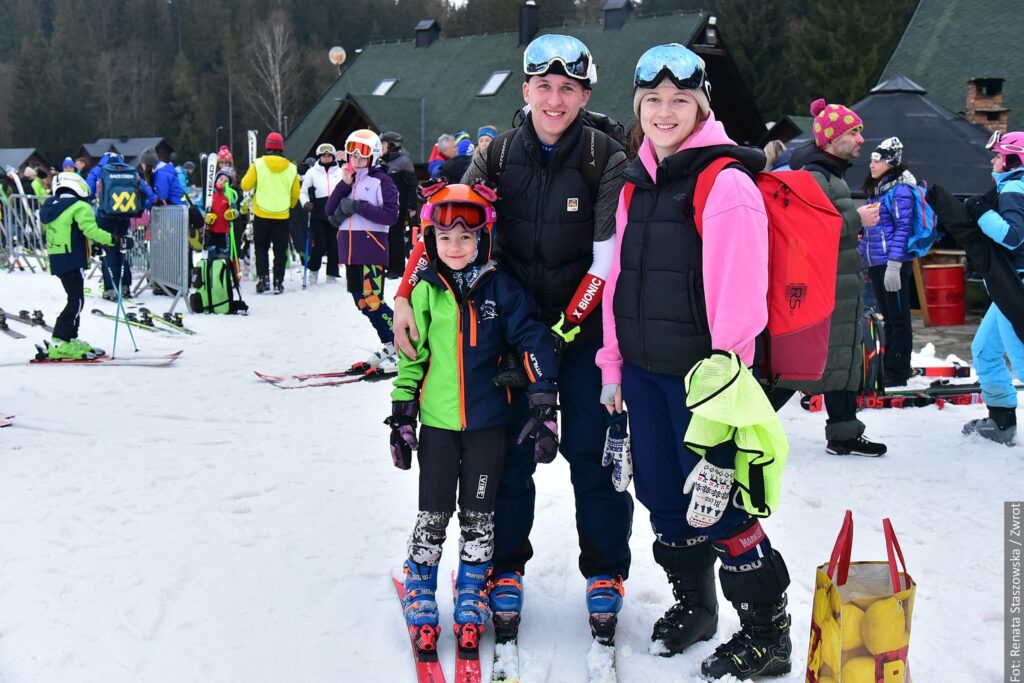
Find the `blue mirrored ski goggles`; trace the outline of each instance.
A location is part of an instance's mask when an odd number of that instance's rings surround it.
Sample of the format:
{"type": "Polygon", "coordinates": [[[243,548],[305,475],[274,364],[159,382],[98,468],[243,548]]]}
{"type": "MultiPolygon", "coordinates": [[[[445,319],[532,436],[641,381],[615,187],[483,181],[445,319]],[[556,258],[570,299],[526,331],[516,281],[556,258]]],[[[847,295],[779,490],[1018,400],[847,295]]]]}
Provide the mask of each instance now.
{"type": "Polygon", "coordinates": [[[652,47],[642,55],[637,64],[634,76],[634,86],[641,88],[654,88],[666,75],[679,89],[703,89],[710,95],[710,85],[706,79],[705,64],[701,58],[683,45],[676,43],[671,43],[652,47]]]}
{"type": "Polygon", "coordinates": [[[567,76],[580,80],[589,81],[592,86],[597,78],[596,70],[590,50],[580,41],[572,36],[551,34],[538,37],[527,46],[523,56],[523,69],[526,76],[539,76],[547,74],[555,62],[560,63],[567,76]]]}

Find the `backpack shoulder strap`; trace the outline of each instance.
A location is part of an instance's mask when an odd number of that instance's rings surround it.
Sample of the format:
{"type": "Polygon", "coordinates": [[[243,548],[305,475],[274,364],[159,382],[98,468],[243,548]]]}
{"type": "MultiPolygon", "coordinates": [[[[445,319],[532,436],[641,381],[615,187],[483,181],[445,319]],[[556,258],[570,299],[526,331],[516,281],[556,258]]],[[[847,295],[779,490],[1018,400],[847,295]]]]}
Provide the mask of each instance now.
{"type": "Polygon", "coordinates": [[[721,156],[710,163],[699,173],[693,196],[694,219],[698,233],[702,237],[703,232],[702,217],[710,192],[719,173],[727,167],[740,164],[735,158],[728,156],[721,156]]]}
{"type": "Polygon", "coordinates": [[[591,192],[592,198],[596,201],[601,181],[609,156],[608,135],[590,126],[584,126],[583,135],[584,152],[582,160],[582,174],[587,185],[591,192]]]}
{"type": "Polygon", "coordinates": [[[518,130],[518,128],[513,128],[502,132],[497,135],[488,146],[487,165],[487,173],[489,181],[496,184],[499,180],[507,164],[509,149],[513,138],[518,130]]]}

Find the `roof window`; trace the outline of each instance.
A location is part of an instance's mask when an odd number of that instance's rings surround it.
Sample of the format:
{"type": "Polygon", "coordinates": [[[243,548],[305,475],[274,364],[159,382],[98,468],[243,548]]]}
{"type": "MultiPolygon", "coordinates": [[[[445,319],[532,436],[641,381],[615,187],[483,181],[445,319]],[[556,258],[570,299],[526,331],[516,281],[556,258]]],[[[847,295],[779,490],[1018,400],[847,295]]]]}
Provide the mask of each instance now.
{"type": "Polygon", "coordinates": [[[372,94],[376,96],[382,96],[387,94],[393,86],[397,83],[398,79],[383,79],[376,87],[372,94]]]}
{"type": "Polygon", "coordinates": [[[477,97],[494,96],[512,72],[510,70],[494,71],[477,94],[477,97]]]}

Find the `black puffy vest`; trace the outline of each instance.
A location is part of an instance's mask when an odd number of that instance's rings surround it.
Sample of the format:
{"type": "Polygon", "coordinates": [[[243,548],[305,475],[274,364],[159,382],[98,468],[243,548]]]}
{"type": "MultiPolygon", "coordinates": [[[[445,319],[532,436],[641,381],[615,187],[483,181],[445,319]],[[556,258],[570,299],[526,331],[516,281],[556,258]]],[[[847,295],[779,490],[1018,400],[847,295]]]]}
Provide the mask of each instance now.
{"type": "Polygon", "coordinates": [[[747,163],[748,170],[760,170],[764,163],[763,153],[759,159],[746,148],[723,145],[682,151],[663,160],[658,166],[656,183],[652,181],[641,161],[635,159],[624,173],[626,181],[635,185],[620,250],[620,270],[612,303],[620,352],[624,360],[652,372],[684,376],[696,362],[708,356],[712,349],[704,294],[702,244],[693,216],[693,195],[698,173],[709,163],[726,152],[747,163]]]}
{"type": "MultiPolygon", "coordinates": [[[[579,118],[572,124],[555,147],[550,162],[546,165],[531,121],[529,117],[513,138],[509,148],[507,162],[499,180],[497,209],[498,221],[495,231],[495,257],[503,269],[531,293],[538,305],[537,315],[541,322],[550,326],[558,321],[593,261],[594,217],[594,201],[580,168],[583,155],[582,142],[583,126],[579,118]]],[[[597,307],[584,322],[576,343],[599,340],[601,312],[597,307]]]]}

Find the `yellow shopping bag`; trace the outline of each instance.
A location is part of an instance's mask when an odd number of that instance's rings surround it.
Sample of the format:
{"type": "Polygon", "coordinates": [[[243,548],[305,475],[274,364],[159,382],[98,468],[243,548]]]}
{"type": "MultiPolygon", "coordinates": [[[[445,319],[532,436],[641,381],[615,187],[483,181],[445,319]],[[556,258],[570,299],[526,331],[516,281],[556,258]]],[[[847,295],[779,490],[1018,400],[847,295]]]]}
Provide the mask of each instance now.
{"type": "Polygon", "coordinates": [[[828,565],[817,567],[805,683],[911,683],[907,662],[911,621],[916,585],[907,572],[903,555],[889,519],[882,520],[888,561],[850,562],[853,528],[852,513],[847,510],[828,565]]]}

